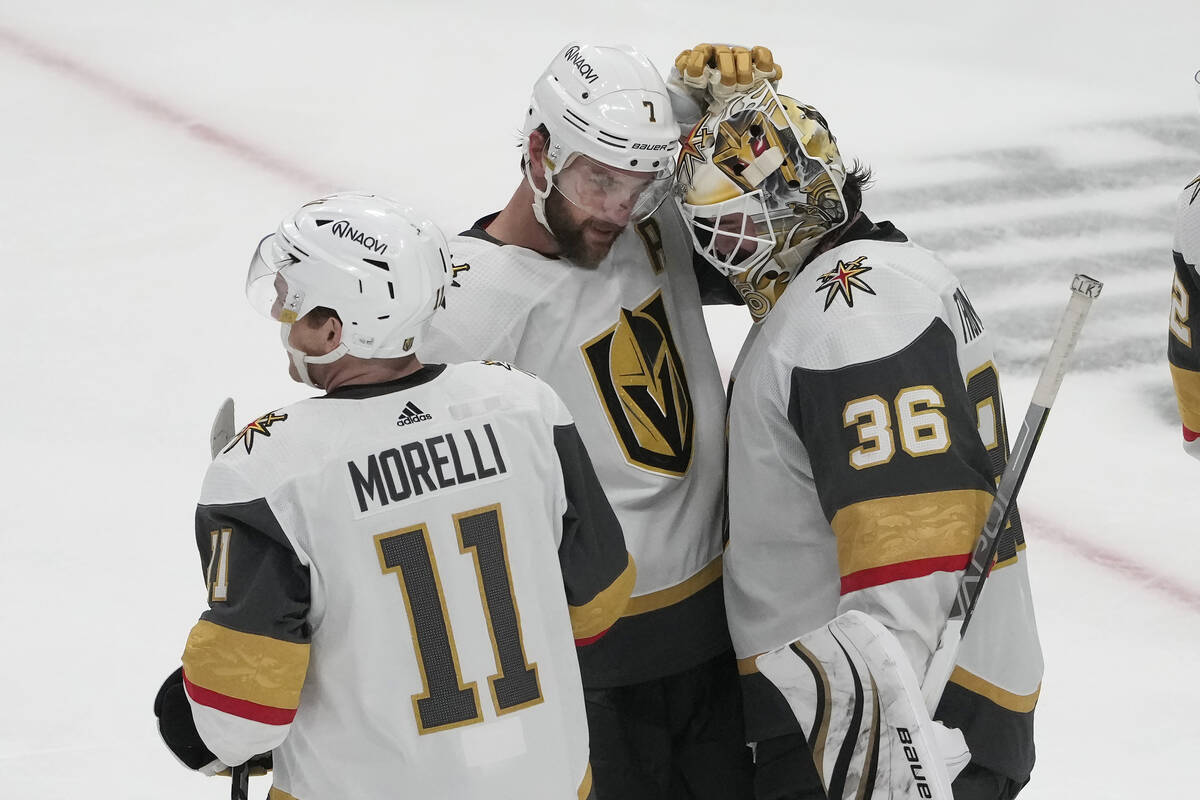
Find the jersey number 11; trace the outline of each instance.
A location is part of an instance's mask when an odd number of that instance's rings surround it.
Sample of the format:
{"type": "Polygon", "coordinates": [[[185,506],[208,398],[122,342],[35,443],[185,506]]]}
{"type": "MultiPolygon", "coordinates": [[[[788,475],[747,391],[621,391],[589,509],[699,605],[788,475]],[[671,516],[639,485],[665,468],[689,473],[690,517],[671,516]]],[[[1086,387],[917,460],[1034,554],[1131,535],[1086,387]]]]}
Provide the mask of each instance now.
{"type": "MultiPolygon", "coordinates": [[[[375,545],[383,573],[394,573],[401,584],[424,690],[412,697],[419,733],[424,734],[483,721],[475,682],[463,683],[453,634],[427,527],[423,524],[375,536],[375,545]]],[[[522,641],[519,615],[512,589],[512,576],[505,545],[503,518],[498,504],[452,515],[461,553],[472,554],[498,672],[489,678],[490,693],[497,714],[509,713],[543,702],[535,663],[528,662],[522,641]]]]}

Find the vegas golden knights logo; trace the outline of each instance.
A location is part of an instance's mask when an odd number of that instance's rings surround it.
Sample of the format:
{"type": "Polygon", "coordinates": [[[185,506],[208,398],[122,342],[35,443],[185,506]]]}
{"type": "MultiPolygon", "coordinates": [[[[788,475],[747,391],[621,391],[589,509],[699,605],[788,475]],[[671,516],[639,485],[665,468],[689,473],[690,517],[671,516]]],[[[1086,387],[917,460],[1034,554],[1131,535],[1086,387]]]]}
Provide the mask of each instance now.
{"type": "Polygon", "coordinates": [[[599,336],[586,343],[581,348],[607,415],[627,460],[634,465],[665,474],[682,475],[688,471],[693,449],[694,414],[682,360],[674,342],[661,293],[657,292],[638,308],[632,310],[621,308],[619,321],[599,336]]]}

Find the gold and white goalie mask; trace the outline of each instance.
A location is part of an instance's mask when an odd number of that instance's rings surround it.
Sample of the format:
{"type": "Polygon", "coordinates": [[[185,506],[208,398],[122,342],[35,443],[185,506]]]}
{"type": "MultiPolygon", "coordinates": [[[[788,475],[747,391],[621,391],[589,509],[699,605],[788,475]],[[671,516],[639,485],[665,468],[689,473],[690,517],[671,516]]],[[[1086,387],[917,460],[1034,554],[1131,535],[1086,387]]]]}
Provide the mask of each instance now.
{"type": "Polygon", "coordinates": [[[696,251],[728,277],[745,300],[756,323],[766,315],[822,236],[846,222],[847,210],[842,191],[846,173],[835,140],[818,110],[776,93],[765,80],[719,107],[713,106],[690,133],[681,152],[677,175],[677,201],[690,230],[696,251]]]}

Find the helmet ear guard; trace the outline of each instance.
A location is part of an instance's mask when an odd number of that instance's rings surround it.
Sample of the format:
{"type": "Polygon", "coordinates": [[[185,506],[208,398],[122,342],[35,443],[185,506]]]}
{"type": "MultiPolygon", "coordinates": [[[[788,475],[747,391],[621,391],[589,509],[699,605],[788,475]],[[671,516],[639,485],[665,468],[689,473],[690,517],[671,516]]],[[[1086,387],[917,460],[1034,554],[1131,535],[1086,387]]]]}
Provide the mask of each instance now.
{"type": "Polygon", "coordinates": [[[288,326],[318,307],[333,309],[342,321],[342,341],[333,356],[305,357],[305,363],[328,363],[346,353],[361,358],[390,358],[415,354],[434,310],[443,304],[450,277],[450,255],[444,234],[422,214],[385,197],[356,193],[340,193],[309,202],[283,220],[275,234],[265,238],[255,251],[247,277],[246,294],[254,308],[288,326]]]}

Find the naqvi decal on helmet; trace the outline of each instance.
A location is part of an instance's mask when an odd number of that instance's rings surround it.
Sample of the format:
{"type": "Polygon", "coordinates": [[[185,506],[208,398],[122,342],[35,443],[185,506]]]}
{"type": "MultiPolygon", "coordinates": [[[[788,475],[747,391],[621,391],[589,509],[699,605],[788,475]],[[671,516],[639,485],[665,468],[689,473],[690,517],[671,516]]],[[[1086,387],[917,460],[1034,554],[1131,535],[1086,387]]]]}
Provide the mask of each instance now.
{"type": "Polygon", "coordinates": [[[728,277],[744,298],[756,321],[769,311],[821,237],[846,222],[847,212],[841,191],[846,174],[835,140],[817,109],[776,94],[765,80],[704,117],[688,137],[680,156],[676,199],[689,225],[696,250],[728,277]]]}
{"type": "Polygon", "coordinates": [[[321,228],[332,223],[332,227],[328,230],[332,235],[343,239],[347,238],[375,253],[385,254],[388,247],[387,243],[380,241],[374,236],[368,233],[355,229],[349,220],[343,219],[335,221],[331,219],[315,219],[316,228],[321,228]]]}

